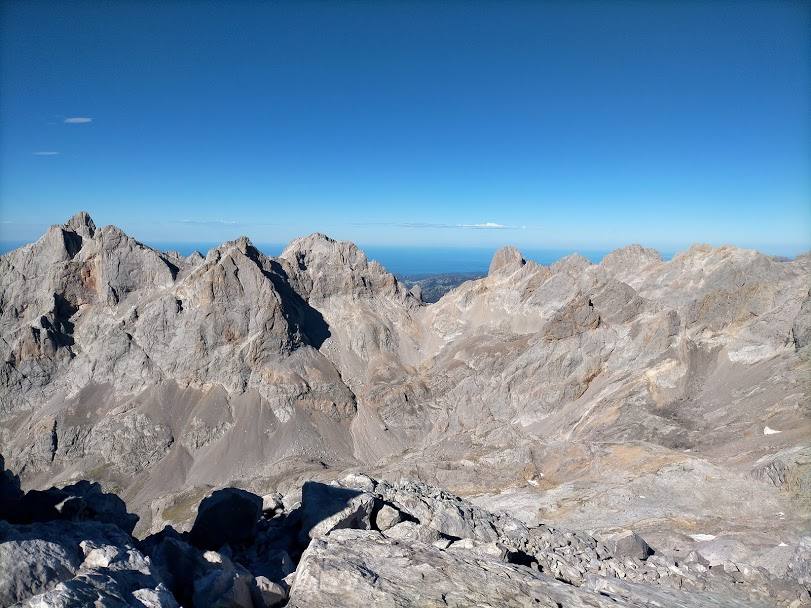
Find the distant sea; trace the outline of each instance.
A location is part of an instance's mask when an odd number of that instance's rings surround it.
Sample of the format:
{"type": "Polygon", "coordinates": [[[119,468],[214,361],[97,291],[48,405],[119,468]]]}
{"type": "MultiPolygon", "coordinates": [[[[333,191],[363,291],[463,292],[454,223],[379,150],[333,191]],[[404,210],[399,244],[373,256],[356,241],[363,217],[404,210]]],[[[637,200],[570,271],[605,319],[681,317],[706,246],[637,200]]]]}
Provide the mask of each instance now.
{"type": "MultiPolygon", "coordinates": [[[[383,246],[359,246],[369,258],[377,261],[392,273],[403,276],[433,274],[460,273],[486,273],[496,248],[433,247],[383,246]]],[[[542,264],[549,264],[576,251],[594,263],[599,262],[610,250],[539,249],[520,249],[524,257],[542,264]]],[[[220,243],[147,243],[153,247],[166,251],[173,250],[185,255],[197,250],[204,254],[220,243]]],[[[286,245],[282,244],[254,244],[258,249],[267,255],[278,256],[286,245]]]]}

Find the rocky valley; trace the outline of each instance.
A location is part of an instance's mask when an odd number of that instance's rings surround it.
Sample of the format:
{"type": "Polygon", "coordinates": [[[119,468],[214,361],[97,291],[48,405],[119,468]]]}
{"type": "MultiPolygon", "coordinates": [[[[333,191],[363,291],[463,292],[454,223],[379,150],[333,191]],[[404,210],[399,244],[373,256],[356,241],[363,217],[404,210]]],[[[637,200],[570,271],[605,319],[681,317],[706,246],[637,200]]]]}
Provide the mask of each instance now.
{"type": "Polygon", "coordinates": [[[811,256],[782,261],[750,250],[697,245],[665,262],[656,251],[635,246],[618,249],[595,265],[575,254],[543,267],[509,246],[495,254],[487,276],[464,282],[431,304],[349,243],[316,234],[295,240],[276,258],[263,255],[245,237],[188,257],[147,247],[113,226],[99,228],[81,212],[32,243],[0,257],[0,450],[6,462],[0,501],[0,605],[102,606],[798,606],[811,604],[811,256]]]}

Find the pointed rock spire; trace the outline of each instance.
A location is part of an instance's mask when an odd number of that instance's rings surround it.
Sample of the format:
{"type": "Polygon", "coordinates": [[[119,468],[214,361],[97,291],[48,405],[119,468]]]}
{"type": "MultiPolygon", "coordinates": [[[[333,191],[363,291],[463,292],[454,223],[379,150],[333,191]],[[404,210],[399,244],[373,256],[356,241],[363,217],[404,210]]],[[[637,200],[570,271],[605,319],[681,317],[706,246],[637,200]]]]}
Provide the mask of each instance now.
{"type": "Polygon", "coordinates": [[[525,265],[526,261],[519,250],[512,246],[505,246],[498,250],[494,255],[490,264],[488,274],[491,275],[502,270],[513,271],[525,265]]]}
{"type": "Polygon", "coordinates": [[[85,211],[79,211],[64,224],[64,228],[67,230],[75,233],[82,237],[92,238],[94,235],[96,230],[96,226],[89,214],[85,211]]]}

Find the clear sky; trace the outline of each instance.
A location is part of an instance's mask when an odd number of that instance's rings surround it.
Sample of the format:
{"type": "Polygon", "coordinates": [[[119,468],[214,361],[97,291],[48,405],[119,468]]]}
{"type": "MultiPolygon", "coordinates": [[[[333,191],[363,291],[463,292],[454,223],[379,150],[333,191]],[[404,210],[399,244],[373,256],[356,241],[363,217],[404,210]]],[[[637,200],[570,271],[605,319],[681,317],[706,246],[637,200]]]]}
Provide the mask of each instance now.
{"type": "Polygon", "coordinates": [[[99,224],[115,223],[145,241],[218,241],[246,233],[257,242],[281,242],[316,230],[364,244],[483,246],[512,243],[525,247],[608,247],[637,242],[671,251],[695,242],[730,243],[790,254],[811,248],[811,4],[807,2],[622,2],[220,2],[184,1],[46,2],[5,0],[0,7],[0,240],[27,240],[80,209],[89,210],[99,224]]]}

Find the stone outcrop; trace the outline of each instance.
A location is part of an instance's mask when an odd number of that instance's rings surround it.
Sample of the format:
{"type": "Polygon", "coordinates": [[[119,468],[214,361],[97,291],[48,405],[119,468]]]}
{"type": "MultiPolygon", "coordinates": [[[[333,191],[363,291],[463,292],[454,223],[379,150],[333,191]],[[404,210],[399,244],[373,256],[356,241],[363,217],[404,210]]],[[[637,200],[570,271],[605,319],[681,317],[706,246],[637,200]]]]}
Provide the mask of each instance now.
{"type": "Polygon", "coordinates": [[[100,605],[109,606],[270,608],[277,606],[335,607],[372,605],[421,606],[437,605],[691,607],[799,606],[808,604],[807,545],[797,547],[786,576],[777,578],[761,567],[727,561],[715,566],[694,553],[682,558],[653,550],[637,533],[629,530],[596,538],[584,532],[526,525],[506,514],[494,514],[438,488],[418,482],[391,483],[357,473],[330,484],[305,482],[301,503],[262,512],[260,496],[227,488],[215,491],[199,504],[192,533],[180,533],[169,527],[139,542],[119,526],[100,520],[70,521],[45,513],[30,524],[0,522],[0,600],[5,605],[27,607],[100,605]],[[202,537],[209,544],[223,543],[215,550],[200,547],[202,537]]]}

